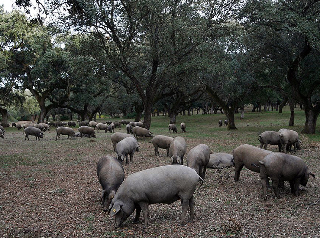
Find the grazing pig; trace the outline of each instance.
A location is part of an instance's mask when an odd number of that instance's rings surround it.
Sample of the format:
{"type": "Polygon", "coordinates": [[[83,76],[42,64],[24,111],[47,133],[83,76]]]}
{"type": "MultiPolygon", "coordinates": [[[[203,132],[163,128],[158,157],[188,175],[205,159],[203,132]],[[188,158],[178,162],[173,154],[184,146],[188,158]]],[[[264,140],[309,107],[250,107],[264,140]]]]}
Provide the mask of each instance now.
{"type": "Polygon", "coordinates": [[[45,123],[39,123],[34,125],[35,127],[40,129],[40,130],[44,132],[50,129],[49,125],[45,123]]]}
{"type": "Polygon", "coordinates": [[[133,133],[132,130],[132,126],[129,124],[127,124],[126,127],[127,134],[132,134],[133,133]]]}
{"type": "Polygon", "coordinates": [[[107,124],[102,123],[98,123],[96,126],[97,131],[102,130],[107,130],[108,126],[107,124]]]}
{"type": "Polygon", "coordinates": [[[292,193],[297,196],[299,195],[299,184],[306,186],[310,175],[314,177],[316,176],[310,172],[307,166],[303,160],[299,157],[282,153],[270,153],[261,160],[259,161],[260,171],[260,177],[262,182],[263,192],[263,196],[265,200],[267,197],[267,186],[268,178],[271,178],[272,182],[272,186],[276,197],[280,198],[278,187],[284,181],[289,181],[292,193]]]}
{"type": "Polygon", "coordinates": [[[267,155],[271,153],[271,151],[265,150],[251,145],[245,144],[241,145],[235,149],[234,148],[233,155],[235,168],[235,172],[234,181],[238,181],[240,176],[240,172],[243,167],[244,166],[250,170],[259,173],[261,169],[257,166],[260,160],[261,160],[267,155]]]}
{"type": "Polygon", "coordinates": [[[186,125],[183,121],[180,125],[180,127],[182,131],[182,132],[186,132],[186,125]]]}
{"type": "Polygon", "coordinates": [[[177,133],[177,128],[175,124],[170,124],[168,125],[169,131],[169,132],[172,131],[173,133],[177,133]]]}
{"type": "Polygon", "coordinates": [[[104,212],[105,211],[107,211],[111,202],[111,201],[115,195],[116,192],[123,181],[125,176],[123,167],[117,159],[109,155],[106,156],[101,158],[100,158],[97,164],[97,174],[98,178],[103,190],[101,200],[104,212]]]}
{"type": "Polygon", "coordinates": [[[260,147],[261,148],[267,149],[267,146],[268,144],[273,145],[278,145],[279,151],[280,152],[281,152],[281,148],[280,133],[275,131],[267,131],[263,132],[259,135],[260,147]]]}
{"type": "Polygon", "coordinates": [[[4,133],[2,129],[0,129],[0,137],[4,139],[4,133]]]}
{"type": "Polygon", "coordinates": [[[167,151],[167,156],[169,156],[169,151],[170,145],[174,138],[162,135],[156,135],[151,141],[155,149],[155,155],[159,155],[158,147],[159,148],[166,149],[167,151]]]}
{"type": "Polygon", "coordinates": [[[113,122],[112,122],[108,125],[107,129],[105,129],[106,134],[108,131],[112,133],[114,133],[115,126],[113,122]]]}
{"type": "Polygon", "coordinates": [[[210,155],[211,151],[209,147],[207,145],[203,144],[200,144],[191,149],[187,155],[187,166],[193,168],[199,175],[202,179],[204,179],[207,166],[208,163],[210,159],[210,155]]]}
{"type": "Polygon", "coordinates": [[[132,130],[134,136],[137,137],[139,136],[144,137],[151,137],[153,136],[151,132],[147,129],[137,126],[135,126],[132,130]]]}
{"type": "Polygon", "coordinates": [[[81,128],[80,126],[78,130],[80,133],[80,137],[83,137],[84,135],[88,135],[89,139],[91,137],[96,137],[95,134],[94,128],[87,126],[81,126],[81,128]]]}
{"type": "Polygon", "coordinates": [[[120,227],[134,211],[136,208],[136,215],[134,221],[138,223],[141,210],[143,211],[144,219],[144,224],[148,226],[149,220],[149,212],[148,208],[149,204],[164,203],[169,204],[181,199],[182,210],[181,221],[183,225],[187,222],[186,216],[189,209],[190,209],[190,219],[193,220],[194,216],[194,199],[193,194],[199,181],[202,181],[198,174],[192,169],[186,166],[166,165],[145,170],[129,175],[120,186],[110,205],[110,215],[115,217],[115,227],[120,227]]]}
{"type": "Polygon", "coordinates": [[[233,156],[232,154],[224,153],[212,153],[214,154],[210,154],[210,159],[207,165],[207,168],[220,169],[231,167],[235,166],[234,165],[233,156]]]}
{"type": "Polygon", "coordinates": [[[228,126],[229,123],[227,119],[224,121],[225,126],[228,126]]]}
{"type": "Polygon", "coordinates": [[[127,137],[134,137],[130,134],[123,133],[119,132],[117,132],[111,135],[111,139],[113,146],[113,147],[115,151],[116,145],[117,143],[127,137]]]}
{"type": "Polygon", "coordinates": [[[95,121],[89,121],[89,126],[94,128],[95,129],[97,124],[99,124],[95,121]]]}
{"type": "Polygon", "coordinates": [[[296,151],[296,149],[301,149],[300,145],[299,136],[297,132],[293,130],[285,129],[280,129],[279,132],[280,136],[280,140],[283,151],[285,153],[288,151],[286,150],[290,150],[292,145],[294,146],[294,151],[296,151]]]}
{"type": "Polygon", "coordinates": [[[128,155],[130,155],[130,162],[132,162],[135,151],[139,151],[139,146],[137,141],[136,138],[132,137],[126,137],[117,143],[116,146],[115,150],[118,156],[118,160],[123,161],[124,161],[124,158],[126,158],[126,164],[130,163],[129,162],[128,159],[128,155]]]}
{"type": "Polygon", "coordinates": [[[222,127],[223,124],[221,119],[220,121],[219,119],[218,123],[219,127],[222,127]]]}
{"type": "Polygon", "coordinates": [[[60,137],[60,135],[68,135],[68,140],[70,136],[71,137],[75,137],[75,132],[72,128],[68,127],[59,127],[57,128],[56,129],[56,141],[58,137],[59,139],[60,137]]]}
{"type": "Polygon", "coordinates": [[[172,142],[171,142],[169,150],[169,156],[172,160],[172,164],[179,164],[183,165],[183,158],[186,152],[186,143],[184,138],[179,136],[176,136],[172,142]]]}
{"type": "Polygon", "coordinates": [[[43,138],[43,132],[39,129],[35,127],[28,127],[24,129],[25,136],[25,140],[28,139],[29,141],[29,137],[27,136],[32,135],[36,137],[36,140],[40,140],[40,138],[43,138]]]}

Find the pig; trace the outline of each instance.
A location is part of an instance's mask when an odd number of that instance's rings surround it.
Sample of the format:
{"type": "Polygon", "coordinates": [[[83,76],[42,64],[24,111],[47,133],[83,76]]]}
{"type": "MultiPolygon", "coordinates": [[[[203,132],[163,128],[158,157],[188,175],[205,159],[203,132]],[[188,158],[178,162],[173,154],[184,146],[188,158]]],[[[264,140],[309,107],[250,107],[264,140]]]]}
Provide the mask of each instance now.
{"type": "Polygon", "coordinates": [[[250,145],[246,144],[238,146],[235,150],[234,148],[233,155],[235,168],[235,172],[234,181],[238,181],[240,176],[240,172],[243,167],[244,166],[250,170],[259,173],[261,169],[257,165],[259,162],[261,160],[267,155],[271,153],[271,151],[266,150],[250,145]]]}
{"type": "Polygon", "coordinates": [[[89,125],[88,123],[89,126],[94,128],[95,129],[97,124],[99,124],[95,121],[89,121],[89,125]]]}
{"type": "Polygon", "coordinates": [[[72,128],[68,127],[59,127],[57,128],[56,129],[56,141],[58,137],[59,139],[60,137],[60,135],[68,135],[68,140],[70,136],[71,137],[75,137],[75,132],[72,128]]]}
{"type": "Polygon", "coordinates": [[[4,133],[2,129],[0,129],[0,137],[4,139],[4,133]]]}
{"type": "Polygon", "coordinates": [[[290,150],[292,145],[294,146],[294,151],[296,151],[296,149],[301,149],[300,145],[299,136],[297,132],[293,130],[285,129],[280,129],[279,132],[280,136],[280,140],[282,148],[284,153],[287,153],[287,150],[290,150]]]}
{"type": "Polygon", "coordinates": [[[139,146],[137,141],[136,138],[132,137],[127,137],[123,139],[116,144],[116,148],[115,150],[118,156],[118,160],[123,161],[124,161],[124,158],[126,158],[126,164],[130,163],[129,162],[128,159],[128,155],[130,155],[130,162],[132,162],[135,151],[139,151],[139,146]]]}
{"type": "Polygon", "coordinates": [[[106,134],[109,130],[109,132],[114,133],[115,126],[113,122],[111,122],[105,130],[106,134]]]}
{"type": "Polygon", "coordinates": [[[191,149],[187,155],[187,166],[193,168],[199,175],[202,179],[204,179],[207,166],[208,163],[210,159],[210,155],[211,151],[209,147],[205,144],[200,144],[191,149]]]}
{"type": "Polygon", "coordinates": [[[120,162],[115,158],[109,155],[100,158],[97,164],[97,176],[103,190],[102,193],[101,201],[103,208],[104,211],[108,211],[109,206],[117,191],[119,187],[123,181],[125,176],[123,167],[122,166],[120,162]]]}
{"type": "Polygon", "coordinates": [[[36,140],[40,140],[40,138],[43,138],[43,132],[39,129],[35,127],[30,126],[30,127],[25,128],[24,130],[25,136],[25,140],[28,139],[29,141],[29,135],[32,135],[36,137],[36,140]]]}
{"type": "Polygon", "coordinates": [[[102,130],[107,130],[108,126],[107,124],[102,123],[98,123],[96,126],[97,131],[102,130]]]}
{"type": "Polygon", "coordinates": [[[134,211],[136,208],[136,215],[134,221],[138,223],[141,210],[143,211],[145,227],[149,224],[149,212],[148,208],[149,204],[164,203],[169,204],[181,199],[182,210],[181,221],[183,225],[187,222],[186,216],[189,209],[190,209],[190,219],[193,220],[194,216],[194,199],[193,194],[199,181],[203,181],[199,175],[191,168],[181,165],[166,165],[140,171],[132,174],[127,177],[120,186],[109,207],[110,215],[115,217],[115,227],[120,227],[134,211]]]}
{"type": "Polygon", "coordinates": [[[132,130],[132,126],[129,124],[127,124],[126,127],[127,134],[132,134],[133,133],[132,130]]]}
{"type": "Polygon", "coordinates": [[[168,126],[169,132],[172,131],[173,133],[177,133],[177,128],[175,124],[169,124],[168,126]]]}
{"type": "Polygon", "coordinates": [[[111,139],[113,146],[113,147],[115,151],[116,145],[117,143],[123,139],[127,137],[133,137],[133,135],[119,132],[117,132],[111,135],[111,139]]]}
{"type": "Polygon", "coordinates": [[[137,126],[135,126],[132,130],[133,133],[135,137],[141,136],[142,137],[151,137],[153,136],[151,132],[147,129],[137,126]]]}
{"type": "Polygon", "coordinates": [[[218,123],[219,127],[221,127],[223,123],[222,124],[222,120],[219,120],[218,123]]]}
{"type": "Polygon", "coordinates": [[[268,144],[273,145],[278,145],[279,151],[280,152],[281,152],[281,148],[280,133],[275,131],[263,131],[259,136],[260,148],[264,147],[264,149],[267,149],[267,146],[268,144]]]}
{"type": "Polygon", "coordinates": [[[84,135],[88,135],[89,139],[91,137],[96,137],[95,134],[94,128],[87,126],[83,126],[79,127],[78,131],[80,132],[80,136],[83,137],[84,135]]]}
{"type": "Polygon", "coordinates": [[[172,164],[179,164],[183,165],[183,158],[186,152],[186,143],[184,138],[179,136],[176,136],[172,142],[171,142],[169,150],[169,157],[171,158],[172,162],[172,164]]]}
{"type": "Polygon", "coordinates": [[[224,153],[212,153],[214,154],[210,154],[210,159],[207,165],[207,168],[220,169],[231,167],[235,166],[234,165],[233,156],[232,154],[224,153]]]}
{"type": "Polygon", "coordinates": [[[260,176],[262,184],[263,190],[263,195],[264,199],[267,199],[267,186],[268,178],[271,178],[272,182],[272,186],[276,197],[280,198],[278,187],[284,181],[289,181],[291,190],[292,193],[297,196],[299,195],[299,184],[306,186],[310,175],[314,177],[316,176],[311,172],[303,160],[299,157],[282,153],[270,153],[261,160],[259,161],[260,171],[260,176]]]}
{"type": "Polygon", "coordinates": [[[170,145],[174,138],[162,135],[156,135],[151,141],[155,149],[155,154],[156,156],[160,154],[159,153],[158,148],[166,149],[167,151],[167,156],[169,156],[169,151],[170,145]]]}
{"type": "Polygon", "coordinates": [[[186,125],[183,121],[180,125],[180,127],[182,131],[182,132],[186,132],[186,125]]]}

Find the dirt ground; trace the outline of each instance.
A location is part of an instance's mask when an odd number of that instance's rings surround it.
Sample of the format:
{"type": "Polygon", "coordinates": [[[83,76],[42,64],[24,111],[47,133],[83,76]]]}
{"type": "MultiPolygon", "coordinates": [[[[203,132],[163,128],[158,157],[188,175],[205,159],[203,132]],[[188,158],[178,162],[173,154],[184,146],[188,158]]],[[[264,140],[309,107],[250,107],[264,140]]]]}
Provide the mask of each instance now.
{"type": "MultiPolygon", "coordinates": [[[[123,228],[114,229],[113,218],[103,211],[100,203],[101,189],[96,173],[96,163],[101,156],[108,154],[114,155],[110,139],[110,133],[106,134],[102,132],[97,133],[97,139],[83,138],[69,139],[63,138],[55,142],[55,131],[47,132],[43,140],[35,141],[35,137],[30,137],[30,141],[25,141],[21,131],[8,131],[4,140],[0,139],[0,237],[7,237],[320,237],[319,148],[317,144],[304,144],[303,149],[295,154],[305,159],[310,169],[317,177],[310,179],[306,187],[301,187],[300,196],[296,197],[291,194],[288,183],[282,191],[280,200],[273,197],[272,189],[268,191],[268,200],[263,200],[261,194],[261,183],[258,174],[244,169],[241,173],[239,182],[234,182],[234,173],[232,168],[219,171],[211,169],[207,171],[205,182],[194,194],[196,219],[184,226],[180,225],[181,206],[179,201],[172,204],[158,204],[150,205],[150,226],[144,227],[142,219],[138,224],[133,224],[133,216],[129,217],[123,228]]],[[[170,163],[169,157],[165,157],[165,150],[160,149],[160,156],[155,156],[152,144],[146,139],[139,139],[140,151],[135,154],[133,162],[128,165],[124,165],[126,175],[145,169],[170,163]]],[[[211,138],[204,140],[187,138],[188,151],[194,146],[200,143],[212,144],[211,138]]],[[[241,145],[241,140],[236,142],[233,147],[241,145]]]]}

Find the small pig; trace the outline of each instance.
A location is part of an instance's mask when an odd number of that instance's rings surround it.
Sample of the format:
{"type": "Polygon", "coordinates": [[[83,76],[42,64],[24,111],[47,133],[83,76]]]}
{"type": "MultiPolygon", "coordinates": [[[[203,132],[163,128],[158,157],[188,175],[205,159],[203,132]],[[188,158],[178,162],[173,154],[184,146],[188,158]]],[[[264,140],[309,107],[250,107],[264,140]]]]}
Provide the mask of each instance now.
{"type": "Polygon", "coordinates": [[[25,136],[25,140],[28,139],[29,141],[29,137],[27,136],[32,135],[36,137],[36,140],[40,140],[40,138],[43,138],[43,132],[39,129],[35,127],[28,127],[24,129],[25,136]]]}
{"type": "Polygon", "coordinates": [[[88,135],[89,139],[90,137],[94,137],[95,138],[96,137],[95,134],[94,128],[87,126],[83,126],[79,127],[78,131],[80,132],[80,136],[83,137],[84,135],[88,135]]]}
{"type": "Polygon", "coordinates": [[[260,148],[268,149],[267,148],[267,146],[268,144],[273,145],[278,145],[279,151],[280,152],[281,152],[281,148],[280,133],[275,131],[265,131],[260,134],[258,139],[260,143],[260,148]]]}
{"type": "Polygon", "coordinates": [[[183,158],[186,152],[186,143],[184,138],[179,136],[176,136],[172,142],[171,142],[169,150],[169,156],[172,160],[172,164],[179,164],[183,165],[183,158]]]}
{"type": "Polygon", "coordinates": [[[180,127],[182,131],[182,132],[186,132],[186,125],[183,121],[180,125],[180,127]]]}
{"type": "Polygon", "coordinates": [[[169,131],[169,132],[172,131],[173,133],[177,133],[177,128],[175,124],[170,124],[168,125],[169,131]]]}
{"type": "Polygon", "coordinates": [[[193,194],[199,181],[203,179],[191,168],[181,165],[166,165],[137,172],[128,176],[120,186],[109,207],[110,215],[115,217],[115,227],[120,227],[134,211],[136,208],[136,215],[134,221],[138,222],[141,210],[143,211],[144,219],[144,224],[148,226],[149,220],[149,212],[148,208],[149,204],[164,203],[169,204],[181,199],[182,208],[181,223],[185,225],[187,221],[186,216],[188,210],[190,209],[190,217],[192,221],[194,217],[194,201],[193,194]]]}
{"type": "Polygon", "coordinates": [[[309,171],[308,167],[302,159],[296,156],[286,154],[282,153],[271,153],[266,156],[259,162],[260,170],[260,176],[262,184],[263,190],[263,195],[265,200],[267,197],[267,190],[268,178],[271,178],[272,182],[272,186],[276,197],[280,198],[278,187],[284,181],[289,181],[292,193],[297,196],[299,195],[299,184],[306,186],[310,175],[315,177],[315,175],[309,171]]]}
{"type": "Polygon", "coordinates": [[[107,211],[112,200],[116,192],[123,181],[125,176],[123,167],[117,159],[109,155],[106,156],[101,158],[100,158],[97,164],[97,174],[98,178],[103,190],[102,192],[102,196],[101,200],[104,212],[105,211],[107,211]]]}
{"type": "Polygon", "coordinates": [[[233,152],[233,155],[235,167],[235,172],[234,181],[238,181],[240,176],[240,172],[244,166],[250,170],[259,173],[261,169],[257,166],[260,160],[261,160],[267,155],[271,153],[271,151],[266,150],[250,145],[246,144],[238,146],[233,152]]]}
{"type": "Polygon", "coordinates": [[[214,154],[210,154],[210,159],[207,165],[207,168],[220,169],[231,167],[235,166],[234,165],[233,156],[232,154],[224,153],[212,153],[214,154]]]}
{"type": "Polygon", "coordinates": [[[68,135],[68,140],[70,136],[71,137],[75,137],[75,132],[72,128],[68,127],[59,127],[57,128],[56,129],[56,141],[58,137],[59,139],[60,137],[60,135],[68,135]]]}
{"type": "Polygon", "coordinates": [[[139,146],[137,141],[136,138],[132,137],[127,137],[123,139],[116,144],[116,148],[115,150],[118,156],[118,160],[123,161],[124,161],[124,158],[126,158],[126,164],[130,163],[129,162],[128,159],[128,155],[130,155],[130,162],[132,162],[135,151],[139,151],[139,146]]]}
{"type": "Polygon", "coordinates": [[[162,135],[156,135],[151,141],[155,149],[155,155],[159,155],[159,151],[158,148],[166,149],[167,151],[167,156],[169,156],[169,151],[170,145],[174,138],[162,135]]]}
{"type": "Polygon", "coordinates": [[[210,159],[210,155],[211,151],[209,147],[207,145],[203,144],[200,144],[191,149],[187,155],[187,166],[193,168],[200,176],[203,180],[205,178],[205,174],[207,166],[208,163],[210,159]]]}

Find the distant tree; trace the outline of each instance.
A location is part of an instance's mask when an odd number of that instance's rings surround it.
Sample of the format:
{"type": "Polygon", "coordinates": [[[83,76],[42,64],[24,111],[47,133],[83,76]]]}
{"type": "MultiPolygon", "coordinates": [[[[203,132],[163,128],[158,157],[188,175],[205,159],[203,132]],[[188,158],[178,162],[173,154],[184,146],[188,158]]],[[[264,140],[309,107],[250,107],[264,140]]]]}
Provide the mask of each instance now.
{"type": "Polygon", "coordinates": [[[242,22],[246,28],[255,33],[264,31],[264,37],[259,37],[253,38],[260,44],[265,44],[267,49],[262,57],[273,60],[277,59],[273,69],[275,71],[284,71],[285,78],[291,87],[289,94],[293,95],[302,104],[305,111],[306,119],[303,132],[309,134],[315,133],[317,119],[320,112],[320,101],[316,100],[319,98],[320,80],[318,70],[313,66],[319,64],[320,37],[318,20],[320,8],[320,1],[317,0],[311,1],[304,0],[300,1],[289,1],[285,0],[277,1],[251,1],[247,1],[242,13],[242,22]]]}
{"type": "Polygon", "coordinates": [[[1,13],[0,18],[2,31],[1,43],[2,55],[4,55],[7,63],[1,72],[5,80],[9,82],[17,88],[28,89],[34,96],[39,104],[40,110],[39,122],[43,122],[48,111],[59,104],[59,102],[68,96],[68,79],[65,73],[67,62],[66,56],[61,48],[54,43],[53,36],[54,32],[50,29],[41,25],[37,22],[29,22],[24,15],[16,11],[9,13],[1,13]],[[59,94],[59,101],[53,101],[53,98],[59,94]]]}

